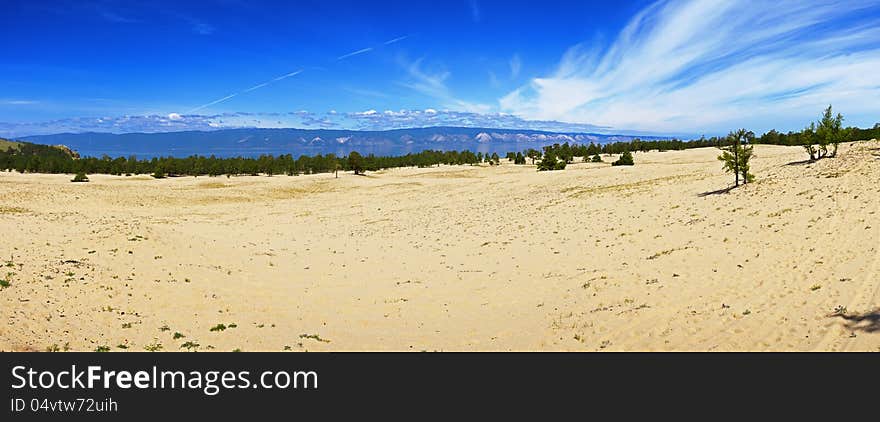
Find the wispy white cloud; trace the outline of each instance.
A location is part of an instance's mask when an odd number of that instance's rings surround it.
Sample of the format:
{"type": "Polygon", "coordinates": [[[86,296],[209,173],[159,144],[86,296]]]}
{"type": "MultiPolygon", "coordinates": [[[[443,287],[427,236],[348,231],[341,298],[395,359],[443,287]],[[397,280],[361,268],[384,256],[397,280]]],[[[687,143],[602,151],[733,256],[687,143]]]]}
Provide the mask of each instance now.
{"type": "Polygon", "coordinates": [[[495,72],[488,70],[487,72],[489,81],[489,85],[493,88],[500,88],[501,84],[495,72]]]}
{"type": "Polygon", "coordinates": [[[34,100],[9,99],[0,99],[0,105],[11,105],[16,106],[29,105],[33,105],[40,104],[40,101],[34,100]]]}
{"type": "Polygon", "coordinates": [[[880,42],[879,21],[862,9],[877,6],[876,2],[852,0],[813,2],[794,1],[730,0],[658,1],[635,16],[607,49],[601,50],[582,45],[572,47],[561,59],[554,74],[534,79],[500,99],[500,109],[528,118],[594,123],[622,128],[679,131],[719,130],[750,123],[767,128],[801,122],[829,103],[848,114],[863,115],[880,112],[880,42]]]}
{"type": "Polygon", "coordinates": [[[407,81],[401,82],[400,84],[430,98],[440,103],[441,106],[460,110],[475,112],[488,112],[492,107],[488,105],[470,102],[455,97],[447,85],[446,81],[450,77],[451,73],[445,70],[441,70],[429,71],[422,68],[423,60],[421,58],[409,63],[405,63],[406,70],[409,77],[407,81]]]}
{"type": "Polygon", "coordinates": [[[518,54],[514,54],[509,62],[510,70],[510,75],[511,79],[515,79],[519,76],[522,66],[522,62],[520,57],[518,54]]]}

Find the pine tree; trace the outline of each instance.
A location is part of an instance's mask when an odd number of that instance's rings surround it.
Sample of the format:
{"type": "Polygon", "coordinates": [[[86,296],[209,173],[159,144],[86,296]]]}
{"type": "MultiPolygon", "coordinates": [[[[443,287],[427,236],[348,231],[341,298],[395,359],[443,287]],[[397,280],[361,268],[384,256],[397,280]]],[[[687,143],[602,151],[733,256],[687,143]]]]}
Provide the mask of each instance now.
{"type": "Polygon", "coordinates": [[[547,149],[543,156],[542,160],[538,162],[537,167],[538,171],[564,170],[567,164],[564,160],[559,160],[557,156],[554,154],[552,149],[547,149]]]}
{"type": "Polygon", "coordinates": [[[88,178],[84,172],[78,172],[71,181],[72,182],[89,182],[88,178]]]}
{"type": "Polygon", "coordinates": [[[556,164],[558,161],[555,155],[554,155],[548,151],[544,153],[543,158],[537,164],[537,171],[548,171],[556,169],[556,164]]]}
{"type": "Polygon", "coordinates": [[[541,153],[537,150],[531,148],[526,151],[526,156],[531,159],[532,163],[532,165],[534,165],[536,160],[541,158],[541,153]]]}
{"type": "Polygon", "coordinates": [[[730,145],[719,147],[723,152],[717,159],[723,162],[723,169],[727,172],[733,172],[735,176],[735,186],[739,186],[741,179],[744,184],[754,180],[754,176],[749,173],[749,162],[753,155],[753,151],[754,133],[744,129],[740,129],[729,133],[727,139],[730,145]]]}
{"type": "Polygon", "coordinates": [[[625,150],[621,155],[621,156],[617,161],[612,162],[612,166],[630,166],[634,165],[633,157],[629,150],[625,150]]]}
{"type": "Polygon", "coordinates": [[[364,160],[362,156],[356,151],[351,151],[348,156],[348,164],[349,168],[353,171],[355,175],[364,174],[364,160]]]}
{"type": "Polygon", "coordinates": [[[820,149],[822,156],[826,156],[835,157],[838,150],[839,143],[848,137],[849,133],[849,129],[843,128],[842,124],[844,117],[839,113],[835,116],[833,115],[832,106],[830,105],[824,110],[822,118],[818,123],[815,133],[819,141],[820,149]],[[829,154],[827,149],[830,144],[833,148],[832,152],[829,154]]]}
{"type": "Polygon", "coordinates": [[[815,123],[810,123],[799,135],[800,140],[802,145],[808,153],[811,161],[819,158],[817,148],[813,146],[816,142],[816,134],[815,123]]]}

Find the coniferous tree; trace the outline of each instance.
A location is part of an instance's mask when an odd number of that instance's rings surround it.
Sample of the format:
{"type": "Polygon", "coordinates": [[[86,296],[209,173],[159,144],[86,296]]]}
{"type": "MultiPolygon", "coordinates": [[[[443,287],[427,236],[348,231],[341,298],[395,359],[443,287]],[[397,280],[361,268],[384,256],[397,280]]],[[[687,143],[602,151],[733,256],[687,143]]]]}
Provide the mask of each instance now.
{"type": "Polygon", "coordinates": [[[612,166],[630,166],[634,165],[633,157],[629,150],[624,150],[619,159],[613,162],[612,161],[612,166]]]}
{"type": "Polygon", "coordinates": [[[545,151],[541,160],[537,164],[537,171],[550,171],[556,169],[556,164],[558,161],[555,155],[545,151]]]}
{"type": "Polygon", "coordinates": [[[727,138],[730,145],[718,147],[723,151],[717,159],[723,162],[723,169],[727,172],[733,172],[735,176],[735,186],[739,186],[741,179],[745,184],[751,181],[755,178],[749,172],[750,167],[749,162],[753,155],[753,148],[754,134],[750,131],[744,129],[740,129],[736,131],[730,132],[727,138]]]}
{"type": "Polygon", "coordinates": [[[547,150],[544,154],[542,160],[538,162],[537,167],[538,171],[564,170],[567,164],[564,160],[560,160],[555,154],[552,150],[547,150]]]}
{"type": "Polygon", "coordinates": [[[532,165],[534,165],[537,159],[540,159],[542,155],[539,151],[531,148],[529,148],[526,152],[526,156],[531,159],[532,165]]]}
{"type": "Polygon", "coordinates": [[[821,119],[818,123],[816,130],[816,135],[819,140],[820,146],[825,155],[832,157],[836,156],[838,149],[839,143],[848,137],[849,133],[849,129],[843,128],[842,124],[844,117],[839,112],[835,117],[830,104],[824,111],[821,119]],[[833,149],[829,154],[827,149],[830,144],[833,149]]]}
{"type": "Polygon", "coordinates": [[[362,156],[356,151],[351,151],[348,156],[348,164],[349,168],[353,171],[355,175],[364,174],[364,160],[362,156]]]}

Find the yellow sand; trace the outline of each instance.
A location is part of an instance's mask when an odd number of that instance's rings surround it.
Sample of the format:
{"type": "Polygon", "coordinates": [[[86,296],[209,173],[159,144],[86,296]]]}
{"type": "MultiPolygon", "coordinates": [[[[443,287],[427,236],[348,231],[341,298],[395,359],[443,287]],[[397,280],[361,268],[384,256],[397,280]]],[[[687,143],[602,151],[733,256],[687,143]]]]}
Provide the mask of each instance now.
{"type": "Polygon", "coordinates": [[[150,349],[181,350],[713,350],[880,350],[880,141],[845,144],[837,158],[791,165],[807,157],[800,147],[758,146],[752,168],[758,181],[725,194],[700,195],[728,187],[734,179],[721,171],[717,149],[637,153],[634,168],[613,168],[607,163],[577,163],[562,171],[537,173],[533,166],[407,168],[371,173],[367,176],[339,175],[151,179],[147,177],[90,176],[91,184],[69,183],[71,176],[0,173],[0,266],[0,277],[12,283],[0,292],[0,350],[40,350],[150,349]]]}

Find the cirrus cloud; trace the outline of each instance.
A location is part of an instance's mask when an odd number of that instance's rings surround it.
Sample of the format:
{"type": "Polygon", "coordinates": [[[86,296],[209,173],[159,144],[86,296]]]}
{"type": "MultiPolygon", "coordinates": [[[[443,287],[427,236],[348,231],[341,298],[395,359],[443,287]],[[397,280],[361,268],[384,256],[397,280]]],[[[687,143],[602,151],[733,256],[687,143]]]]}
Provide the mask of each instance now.
{"type": "Polygon", "coordinates": [[[615,127],[667,131],[721,131],[749,122],[758,130],[789,127],[805,123],[803,116],[816,114],[828,103],[866,123],[880,111],[880,71],[880,21],[867,9],[877,9],[876,2],[854,0],[813,2],[793,1],[734,0],[728,1],[691,0],[687,1],[660,1],[643,10],[630,21],[608,48],[599,50],[583,45],[574,46],[564,54],[553,73],[536,78],[499,99],[500,109],[528,119],[588,122],[615,127]]]}

